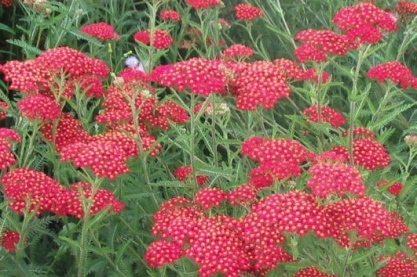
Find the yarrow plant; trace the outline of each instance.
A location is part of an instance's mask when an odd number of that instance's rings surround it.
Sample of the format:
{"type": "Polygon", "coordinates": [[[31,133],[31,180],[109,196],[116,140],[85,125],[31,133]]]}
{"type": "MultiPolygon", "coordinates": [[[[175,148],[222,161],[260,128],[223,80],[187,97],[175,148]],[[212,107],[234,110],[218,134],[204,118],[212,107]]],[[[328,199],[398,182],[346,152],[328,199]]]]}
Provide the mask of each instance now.
{"type": "Polygon", "coordinates": [[[0,44],[0,252],[0,272],[8,276],[146,276],[155,277],[196,276],[208,277],[275,276],[292,277],[417,276],[417,230],[415,226],[417,135],[415,104],[416,74],[414,40],[414,3],[405,1],[389,6],[376,1],[363,1],[347,6],[347,1],[310,1],[307,5],[278,1],[163,0],[158,1],[0,1],[0,34],[5,38],[0,44]]]}

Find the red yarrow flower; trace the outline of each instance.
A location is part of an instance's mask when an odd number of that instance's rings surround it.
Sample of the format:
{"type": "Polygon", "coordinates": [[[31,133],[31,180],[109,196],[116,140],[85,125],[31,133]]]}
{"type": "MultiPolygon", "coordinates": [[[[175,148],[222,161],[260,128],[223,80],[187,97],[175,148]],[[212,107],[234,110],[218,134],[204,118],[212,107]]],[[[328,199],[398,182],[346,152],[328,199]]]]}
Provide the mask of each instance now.
{"type": "Polygon", "coordinates": [[[102,40],[120,39],[120,36],[115,32],[114,27],[109,24],[105,22],[100,22],[96,23],[90,24],[84,26],[79,30],[93,37],[95,37],[101,40],[102,40]]]}
{"type": "Polygon", "coordinates": [[[9,108],[8,104],[0,100],[0,120],[1,120],[7,117],[7,111],[9,108]]]}
{"type": "Polygon", "coordinates": [[[171,10],[165,10],[160,13],[160,17],[165,20],[181,21],[181,17],[180,15],[177,11],[171,10]]]}
{"type": "Polygon", "coordinates": [[[378,82],[382,82],[387,79],[399,84],[403,89],[410,87],[417,88],[417,78],[413,76],[411,70],[406,66],[397,61],[391,61],[377,65],[370,69],[367,73],[368,78],[376,79],[378,82]]]}
{"type": "Polygon", "coordinates": [[[159,240],[151,243],[147,249],[145,254],[144,259],[151,267],[158,267],[163,266],[166,264],[170,264],[181,258],[185,253],[181,246],[175,242],[163,240],[159,240]]]}
{"type": "Polygon", "coordinates": [[[4,5],[6,7],[11,7],[13,3],[12,4],[12,0],[0,0],[0,4],[4,5]]]}
{"type": "Polygon", "coordinates": [[[307,116],[307,121],[318,122],[326,122],[330,123],[332,127],[337,128],[338,128],[346,123],[346,121],[343,115],[330,107],[324,105],[320,106],[320,113],[319,111],[319,107],[317,104],[309,107],[303,111],[303,114],[307,116]]]}
{"type": "Polygon", "coordinates": [[[311,267],[307,267],[300,270],[295,274],[291,277],[338,277],[337,275],[327,274],[324,273],[316,267],[314,266],[309,266],[311,267]]]}
{"type": "Polygon", "coordinates": [[[161,85],[173,88],[179,91],[184,91],[188,90],[189,92],[207,96],[215,92],[222,94],[226,94],[227,81],[225,73],[221,68],[221,62],[217,60],[209,60],[202,58],[193,58],[185,61],[178,62],[172,65],[156,67],[151,74],[154,81],[161,85]]]}
{"type": "Polygon", "coordinates": [[[319,30],[309,29],[299,32],[295,37],[295,39],[303,42],[303,44],[299,46],[295,49],[294,53],[299,61],[303,63],[307,61],[323,62],[328,59],[328,54],[333,54],[342,56],[346,54],[350,48],[349,39],[344,35],[338,34],[330,30],[319,30]]]}
{"type": "Polygon", "coordinates": [[[263,15],[263,11],[260,9],[256,7],[249,4],[239,4],[234,7],[235,15],[235,17],[240,20],[252,20],[262,15],[263,15]]]}
{"type": "Polygon", "coordinates": [[[198,203],[204,210],[208,210],[212,208],[213,207],[219,207],[222,201],[226,200],[227,198],[227,193],[224,191],[218,188],[203,188],[197,192],[194,198],[196,203],[198,203]]]}
{"type": "Polygon", "coordinates": [[[133,34],[133,38],[137,41],[141,42],[145,44],[149,44],[154,47],[158,49],[163,49],[167,48],[173,43],[173,39],[169,33],[167,31],[159,29],[155,29],[157,30],[154,30],[152,35],[150,30],[140,31],[133,34]]]}
{"type": "Polygon", "coordinates": [[[241,44],[235,44],[224,50],[222,56],[223,59],[228,59],[241,58],[248,57],[254,54],[254,50],[251,48],[241,44]]]}
{"type": "Polygon", "coordinates": [[[356,5],[343,8],[338,11],[333,18],[333,21],[340,30],[346,31],[345,35],[350,39],[353,48],[354,47],[367,42],[372,43],[378,42],[382,37],[381,30],[388,32],[391,32],[397,29],[396,20],[395,16],[381,9],[370,3],[361,3],[356,5]]]}
{"type": "Polygon", "coordinates": [[[319,163],[312,166],[308,171],[312,176],[307,183],[306,186],[312,189],[312,193],[318,197],[325,198],[332,194],[336,194],[339,196],[343,196],[348,192],[360,196],[364,196],[366,188],[359,170],[352,166],[340,163],[319,163]]]}
{"type": "Polygon", "coordinates": [[[208,8],[212,6],[215,7],[220,5],[221,1],[219,0],[186,0],[185,2],[192,7],[196,9],[203,9],[208,8]]]}
{"type": "Polygon", "coordinates": [[[4,128],[0,128],[0,170],[5,170],[15,163],[16,163],[16,159],[14,155],[11,153],[11,147],[13,143],[20,142],[21,138],[17,132],[11,129],[4,128]]]}
{"type": "Polygon", "coordinates": [[[405,252],[397,251],[394,256],[390,256],[384,255],[377,257],[377,261],[386,261],[386,263],[383,267],[379,268],[376,272],[377,276],[386,277],[395,277],[399,276],[404,277],[415,277],[417,273],[417,265],[415,260],[407,255],[405,252]]]}
{"type": "MultiPolygon", "coordinates": [[[[193,167],[192,169],[191,165],[185,165],[187,166],[182,166],[176,169],[173,174],[178,180],[183,181],[190,181],[192,177],[193,167]]],[[[196,180],[197,184],[202,185],[203,185],[208,181],[209,177],[205,175],[198,175],[197,177],[196,175],[196,180]]]]}
{"type": "Polygon", "coordinates": [[[97,140],[87,143],[78,143],[70,144],[63,148],[61,152],[61,161],[72,161],[75,167],[82,167],[91,169],[97,177],[105,177],[111,180],[113,180],[121,174],[127,173],[129,170],[126,164],[127,156],[123,149],[118,147],[118,144],[110,140],[97,140]]]}
{"type": "Polygon", "coordinates": [[[0,236],[1,246],[11,252],[15,252],[16,250],[16,245],[19,241],[20,239],[20,235],[18,231],[6,230],[4,230],[1,234],[0,236]]]}
{"type": "Polygon", "coordinates": [[[387,187],[387,191],[391,194],[397,197],[403,188],[403,184],[399,182],[396,182],[389,184],[389,181],[385,180],[382,180],[377,183],[378,188],[379,187],[387,187]],[[387,186],[388,184],[388,188],[387,186]]]}
{"type": "Polygon", "coordinates": [[[59,118],[61,114],[61,109],[60,105],[56,103],[52,97],[38,94],[31,94],[21,100],[17,103],[17,107],[21,110],[22,115],[30,119],[43,121],[47,121],[59,118]]]}

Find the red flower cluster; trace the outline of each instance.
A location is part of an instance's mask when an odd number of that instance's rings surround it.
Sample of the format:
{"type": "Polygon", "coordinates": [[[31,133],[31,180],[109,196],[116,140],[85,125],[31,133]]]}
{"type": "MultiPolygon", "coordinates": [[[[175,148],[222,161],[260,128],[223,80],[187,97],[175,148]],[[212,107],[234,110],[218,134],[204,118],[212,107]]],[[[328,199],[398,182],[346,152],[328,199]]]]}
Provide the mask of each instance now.
{"type": "Polygon", "coordinates": [[[291,60],[283,58],[282,58],[272,61],[286,77],[298,80],[300,80],[304,79],[304,70],[294,62],[291,60]]]}
{"type": "Polygon", "coordinates": [[[325,198],[334,193],[342,197],[347,192],[360,196],[364,196],[366,188],[364,185],[362,177],[358,169],[350,165],[339,163],[319,163],[312,166],[308,171],[312,176],[307,183],[307,187],[312,188],[312,194],[322,198],[325,198]]]}
{"type": "MultiPolygon", "coordinates": [[[[384,146],[379,142],[373,139],[367,138],[361,139],[353,139],[353,153],[354,163],[363,167],[368,170],[374,170],[380,167],[387,167],[391,161],[391,158],[387,152],[384,146]]],[[[330,150],[333,151],[344,156],[347,160],[349,158],[348,149],[344,147],[339,145],[330,150]]]]}
{"type": "Polygon", "coordinates": [[[109,87],[106,93],[106,97],[102,105],[105,110],[94,118],[98,123],[105,123],[110,127],[115,128],[122,124],[133,124],[133,115],[139,110],[138,120],[140,123],[141,135],[151,138],[156,139],[147,132],[151,126],[168,130],[171,122],[180,123],[184,123],[190,118],[183,107],[170,100],[160,103],[148,84],[141,82],[141,80],[148,78],[142,74],[126,74],[133,71],[124,71],[122,77],[125,81],[120,84],[116,84],[109,87]],[[132,102],[134,102],[134,107],[131,106],[132,102]],[[137,110],[132,111],[132,108],[137,110]]]}
{"type": "Polygon", "coordinates": [[[239,58],[244,57],[248,57],[254,54],[254,50],[251,48],[241,44],[235,44],[223,51],[222,58],[225,59],[232,59],[236,57],[239,58]]]}
{"type": "Polygon", "coordinates": [[[237,67],[231,69],[234,70],[234,78],[228,83],[233,93],[237,98],[236,108],[244,110],[254,110],[257,105],[261,105],[268,109],[273,108],[279,98],[290,96],[290,89],[287,83],[287,78],[274,63],[266,61],[258,61],[250,64],[242,64],[237,67]]]}
{"type": "MultiPolygon", "coordinates": [[[[375,139],[375,134],[370,130],[364,127],[354,127],[352,131],[354,140],[355,139],[360,139],[364,138],[375,139]]],[[[342,135],[345,137],[349,135],[348,134],[349,130],[345,130],[342,135]]]]}
{"type": "Polygon", "coordinates": [[[0,236],[1,246],[9,251],[14,252],[16,251],[16,243],[18,243],[20,239],[20,235],[18,231],[6,230],[2,232],[0,236]]]}
{"type": "MultiPolygon", "coordinates": [[[[399,216],[398,214],[392,213],[386,210],[384,206],[379,202],[373,199],[366,197],[362,197],[358,198],[341,200],[327,205],[323,208],[325,212],[334,224],[332,228],[333,232],[332,236],[334,236],[342,246],[349,246],[350,242],[347,235],[349,231],[355,230],[357,238],[370,242],[381,242],[387,238],[395,238],[408,232],[408,227],[399,216]]],[[[354,245],[361,245],[361,241],[359,241],[354,245]]]]}
{"type": "Polygon", "coordinates": [[[22,140],[21,139],[18,133],[13,130],[5,128],[0,128],[0,170],[5,170],[15,163],[16,159],[12,153],[10,152],[11,144],[16,142],[20,142],[22,140]]]}
{"type": "Polygon", "coordinates": [[[59,118],[61,114],[61,109],[60,105],[56,103],[54,99],[50,96],[47,96],[39,94],[31,94],[26,97],[18,102],[17,105],[23,115],[24,116],[30,119],[39,120],[43,122],[59,118]]]}
{"type": "Polygon", "coordinates": [[[222,190],[218,188],[204,188],[200,190],[199,190],[194,197],[195,202],[205,210],[209,210],[213,207],[219,207],[222,201],[227,199],[227,193],[222,190]]]}
{"type": "Polygon", "coordinates": [[[303,111],[303,114],[307,116],[307,120],[309,121],[316,122],[327,122],[331,124],[334,128],[338,128],[346,123],[344,116],[340,113],[328,106],[321,106],[320,109],[320,114],[318,105],[312,105],[303,111]]]}
{"type": "Polygon", "coordinates": [[[226,78],[225,74],[221,69],[221,62],[216,60],[209,60],[202,58],[193,58],[188,60],[175,63],[176,64],[165,66],[160,66],[154,69],[154,70],[151,74],[153,79],[160,85],[171,87],[181,91],[188,90],[189,92],[207,96],[211,93],[216,92],[222,94],[224,94],[226,90],[226,78]]]}
{"type": "Polygon", "coordinates": [[[382,82],[386,79],[389,79],[396,83],[398,83],[401,87],[405,89],[409,87],[417,88],[417,78],[413,76],[411,70],[406,66],[397,61],[392,61],[377,65],[370,69],[367,73],[368,78],[376,79],[378,82],[382,82]]]}
{"type": "Polygon", "coordinates": [[[0,100],[0,120],[1,120],[7,117],[7,113],[6,110],[10,108],[9,107],[8,104],[0,100]]]}
{"type": "Polygon", "coordinates": [[[0,72],[4,72],[5,80],[11,82],[9,89],[14,90],[18,90],[25,93],[36,93],[49,94],[62,96],[57,94],[63,93],[63,96],[70,98],[75,93],[70,89],[63,91],[59,88],[68,85],[73,85],[74,80],[78,80],[81,76],[93,76],[100,79],[107,77],[109,70],[108,66],[102,61],[97,59],[91,58],[76,50],[66,47],[60,47],[47,50],[36,58],[31,60],[21,61],[10,61],[5,64],[0,66],[0,72]],[[55,80],[65,79],[65,84],[57,84],[55,80]]]}
{"type": "MultiPolygon", "coordinates": [[[[395,182],[391,184],[390,184],[387,189],[388,192],[397,197],[403,188],[403,184],[399,182],[395,182]]],[[[378,188],[379,187],[386,187],[389,182],[386,180],[382,180],[377,183],[378,188]]]]}
{"type": "Polygon", "coordinates": [[[417,3],[413,2],[403,1],[405,0],[402,0],[398,1],[397,5],[394,9],[394,11],[398,12],[400,14],[417,14],[417,3]]]}
{"type": "Polygon", "coordinates": [[[13,3],[12,2],[11,0],[0,0],[0,4],[1,4],[7,7],[11,7],[13,3]]]}
{"type": "Polygon", "coordinates": [[[235,15],[235,17],[240,20],[252,20],[262,15],[263,15],[263,11],[260,9],[256,7],[249,4],[239,4],[234,7],[235,15]]]}
{"type": "Polygon", "coordinates": [[[407,247],[414,250],[414,251],[417,250],[417,234],[415,233],[413,234],[411,234],[407,235],[407,247]]]}
{"type": "Polygon", "coordinates": [[[211,6],[215,7],[220,5],[221,1],[219,0],[186,0],[185,2],[192,7],[196,9],[203,9],[208,8],[211,6]]]}
{"type": "Polygon", "coordinates": [[[254,185],[257,189],[272,185],[275,178],[280,180],[295,176],[301,175],[300,164],[308,159],[313,157],[314,154],[307,149],[297,141],[289,139],[268,139],[260,137],[253,137],[246,140],[242,145],[241,154],[246,154],[252,159],[259,162],[260,166],[251,170],[249,174],[251,177],[248,181],[254,185]]]}
{"type": "Polygon", "coordinates": [[[347,53],[350,48],[350,43],[348,39],[345,35],[338,34],[330,30],[319,30],[309,29],[299,32],[295,37],[295,39],[303,42],[303,44],[299,46],[295,49],[294,53],[299,61],[303,63],[307,61],[322,62],[328,60],[327,54],[344,55],[347,53]]]}
{"type": "Polygon", "coordinates": [[[346,32],[345,34],[352,43],[352,47],[358,46],[364,43],[376,43],[383,37],[381,30],[388,32],[391,32],[397,29],[395,16],[381,9],[370,3],[361,3],[356,5],[343,8],[337,12],[333,18],[333,22],[337,25],[338,28],[346,32]]]}
{"type": "Polygon", "coordinates": [[[238,224],[236,219],[225,216],[221,216],[207,217],[197,204],[195,204],[191,201],[181,197],[175,197],[162,204],[159,211],[153,215],[155,223],[152,229],[153,235],[160,237],[160,241],[168,241],[171,243],[161,242],[152,244],[152,247],[145,253],[145,260],[152,266],[158,266],[175,260],[183,254],[195,262],[199,267],[199,274],[204,277],[208,277],[218,272],[231,277],[237,277],[244,273],[249,267],[249,259],[244,250],[243,243],[236,229],[238,224]],[[161,248],[161,252],[156,250],[161,248]]]}
{"type": "Polygon", "coordinates": [[[121,174],[129,172],[126,162],[128,158],[123,149],[118,147],[118,143],[112,141],[102,139],[87,143],[72,143],[63,148],[61,152],[61,161],[72,161],[75,167],[79,167],[90,168],[97,177],[105,177],[111,180],[113,180],[121,174]]]}
{"type": "MultiPolygon", "coordinates": [[[[183,166],[176,169],[173,174],[178,180],[183,181],[190,181],[190,180],[192,176],[193,169],[190,164],[185,166],[183,166]]],[[[200,175],[196,176],[196,181],[198,185],[203,185],[208,181],[209,177],[205,175],[200,175]]]]}
{"type": "Polygon", "coordinates": [[[84,26],[79,30],[93,37],[95,37],[101,40],[121,39],[119,38],[121,37],[117,34],[112,26],[105,22],[100,22],[96,23],[90,24],[84,26]]]}
{"type": "Polygon", "coordinates": [[[55,146],[56,151],[60,152],[66,146],[73,143],[83,143],[87,142],[90,138],[89,134],[82,127],[81,123],[70,114],[65,112],[61,114],[61,117],[58,122],[55,129],[53,122],[49,122],[45,124],[41,127],[41,132],[45,139],[50,142],[55,146]]]}
{"type": "Polygon", "coordinates": [[[336,275],[326,274],[324,273],[316,267],[314,266],[309,266],[311,267],[307,267],[300,270],[294,275],[291,277],[339,277],[336,275]]]}
{"type": "Polygon", "coordinates": [[[248,205],[255,201],[257,196],[256,194],[257,190],[251,183],[247,183],[242,185],[227,193],[227,200],[230,204],[231,205],[248,205]]]}
{"type": "Polygon", "coordinates": [[[84,198],[91,198],[93,202],[90,213],[94,214],[110,206],[113,212],[120,212],[124,207],[123,203],[117,201],[111,192],[103,189],[98,189],[94,195],[92,195],[91,185],[87,183],[77,183],[72,185],[71,189],[65,188],[56,181],[43,173],[29,168],[18,168],[5,174],[0,181],[4,188],[4,193],[11,202],[9,205],[11,209],[18,213],[22,214],[25,208],[29,205],[29,212],[35,212],[38,216],[45,211],[50,211],[60,216],[67,215],[72,215],[81,218],[84,214],[82,207],[80,194],[82,191],[84,198]]]}
{"type": "Polygon", "coordinates": [[[383,261],[387,260],[387,263],[382,267],[376,271],[377,276],[386,277],[395,277],[399,276],[404,277],[415,277],[417,274],[417,266],[416,261],[403,252],[396,252],[394,256],[390,256],[384,255],[378,257],[377,260],[379,261],[383,261]]]}
{"type": "Polygon", "coordinates": [[[177,11],[171,10],[165,10],[160,13],[160,17],[165,20],[181,21],[181,17],[180,15],[177,11]]]}
{"type": "Polygon", "coordinates": [[[133,34],[133,39],[134,39],[145,44],[149,44],[154,47],[158,49],[163,49],[167,48],[173,43],[173,39],[169,33],[167,31],[159,29],[155,29],[157,30],[154,30],[153,34],[151,34],[150,30],[140,31],[133,34]]]}

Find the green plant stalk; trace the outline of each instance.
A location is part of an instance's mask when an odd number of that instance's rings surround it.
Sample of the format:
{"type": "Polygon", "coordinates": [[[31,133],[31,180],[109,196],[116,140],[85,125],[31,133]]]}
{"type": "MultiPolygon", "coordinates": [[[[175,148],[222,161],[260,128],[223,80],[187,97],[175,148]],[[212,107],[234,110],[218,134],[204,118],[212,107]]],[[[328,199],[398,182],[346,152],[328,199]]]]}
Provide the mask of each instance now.
{"type": "Polygon", "coordinates": [[[356,114],[356,100],[358,93],[358,83],[360,70],[369,50],[372,47],[369,44],[364,50],[362,46],[359,50],[357,64],[354,73],[352,83],[352,90],[349,96],[349,109],[350,107],[348,125],[349,125],[348,138],[348,143],[349,161],[350,165],[354,166],[353,145],[353,141],[354,137],[353,132],[354,127],[356,118],[355,114],[356,114]]]}
{"type": "Polygon", "coordinates": [[[82,224],[80,244],[80,250],[78,258],[78,268],[77,277],[85,277],[85,262],[87,258],[88,251],[87,248],[87,244],[89,235],[88,234],[90,230],[89,226],[90,219],[92,218],[91,211],[95,194],[96,194],[101,184],[104,179],[96,177],[93,181],[87,172],[85,172],[84,176],[86,180],[89,180],[92,185],[91,194],[89,198],[84,198],[84,194],[82,189],[80,189],[80,193],[82,194],[81,199],[84,215],[82,220],[82,224]]]}

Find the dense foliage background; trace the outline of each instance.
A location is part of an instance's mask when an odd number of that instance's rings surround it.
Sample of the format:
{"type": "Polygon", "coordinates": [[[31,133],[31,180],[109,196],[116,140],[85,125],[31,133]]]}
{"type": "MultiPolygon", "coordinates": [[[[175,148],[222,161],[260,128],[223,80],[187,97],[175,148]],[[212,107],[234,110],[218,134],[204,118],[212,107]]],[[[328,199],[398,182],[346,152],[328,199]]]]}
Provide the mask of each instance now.
{"type": "Polygon", "coordinates": [[[289,1],[149,0],[145,1],[89,0],[0,0],[0,235],[0,276],[336,276],[417,276],[417,197],[416,178],[417,132],[416,93],[417,85],[416,50],[417,4],[412,1],[289,1]]]}

